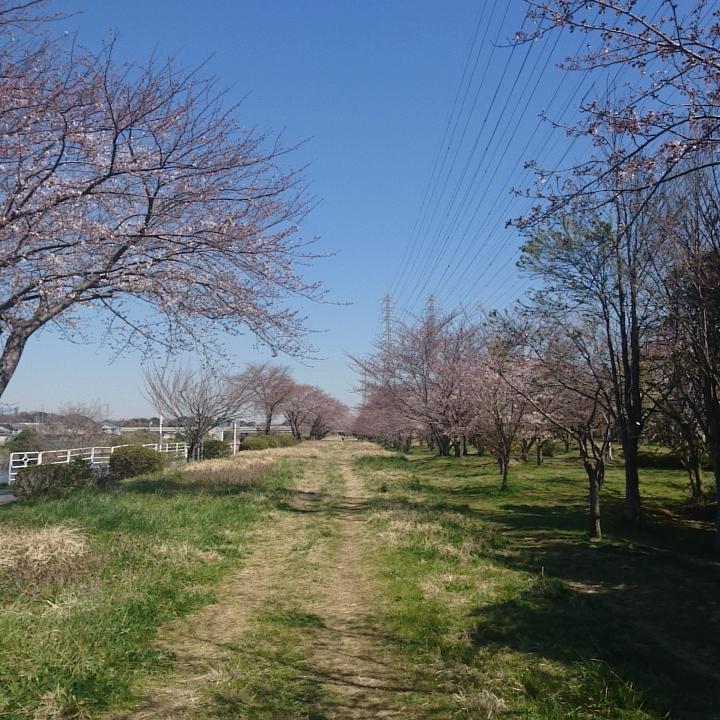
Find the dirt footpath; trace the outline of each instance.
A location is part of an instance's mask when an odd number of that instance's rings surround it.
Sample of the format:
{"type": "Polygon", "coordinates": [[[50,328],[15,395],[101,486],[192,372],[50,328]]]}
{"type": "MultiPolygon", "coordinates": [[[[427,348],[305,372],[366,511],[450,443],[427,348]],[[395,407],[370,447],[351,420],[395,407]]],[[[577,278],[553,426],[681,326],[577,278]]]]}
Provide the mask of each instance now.
{"type": "MultiPolygon", "coordinates": [[[[110,714],[112,720],[169,719],[217,717],[245,718],[242,702],[224,714],[211,705],[214,691],[232,681],[242,655],[250,653],[258,637],[258,620],[271,609],[312,620],[312,628],[304,633],[293,650],[302,652],[302,679],[316,689],[307,712],[299,717],[351,719],[401,717],[405,688],[382,636],[373,628],[379,601],[376,574],[372,562],[375,541],[367,526],[368,507],[361,478],[353,470],[353,462],[359,455],[379,453],[376,445],[353,442],[328,441],[261,453],[266,456],[295,457],[307,463],[297,487],[290,493],[287,507],[277,510],[272,521],[262,528],[242,569],[223,581],[217,592],[217,602],[160,630],[158,644],[175,658],[172,673],[146,689],[142,700],[132,710],[110,714]]],[[[264,632],[263,642],[272,648],[273,634],[271,625],[264,632]]],[[[273,693],[272,677],[263,692],[273,693]]]]}

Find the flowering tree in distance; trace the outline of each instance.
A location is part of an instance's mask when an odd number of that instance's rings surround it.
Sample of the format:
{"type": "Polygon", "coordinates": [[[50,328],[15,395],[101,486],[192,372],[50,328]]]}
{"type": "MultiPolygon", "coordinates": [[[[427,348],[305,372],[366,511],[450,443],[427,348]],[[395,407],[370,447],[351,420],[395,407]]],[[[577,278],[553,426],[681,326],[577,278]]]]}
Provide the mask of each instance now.
{"type": "Polygon", "coordinates": [[[250,363],[240,375],[234,376],[233,381],[241,387],[247,387],[251,388],[253,410],[264,418],[264,434],[270,434],[273,417],[280,412],[296,386],[292,378],[288,367],[266,364],[250,363]]]}
{"type": "Polygon", "coordinates": [[[302,441],[304,432],[311,439],[321,439],[333,430],[345,430],[350,424],[350,417],[349,408],[318,387],[305,384],[293,383],[288,395],[281,405],[283,414],[292,431],[293,436],[298,442],[302,441]]]}
{"type": "Polygon", "coordinates": [[[475,427],[478,434],[489,439],[496,459],[501,477],[501,490],[508,490],[508,472],[512,447],[522,430],[528,413],[528,401],[507,380],[508,375],[515,378],[517,385],[524,381],[523,375],[526,369],[522,358],[513,357],[503,345],[492,336],[487,336],[482,352],[478,354],[474,367],[468,377],[474,390],[475,427]]]}
{"type": "Polygon", "coordinates": [[[367,392],[364,400],[359,408],[353,424],[353,433],[362,438],[370,438],[392,446],[398,450],[409,452],[412,443],[413,437],[422,434],[423,425],[408,419],[394,401],[394,395],[382,387],[374,387],[367,392]]]}
{"type": "Polygon", "coordinates": [[[120,65],[114,61],[111,45],[98,55],[72,51],[45,36],[41,22],[28,19],[27,2],[15,9],[7,0],[0,0],[0,187],[0,394],[4,391],[17,366],[28,338],[50,322],[72,329],[85,311],[99,311],[109,322],[108,340],[119,346],[159,344],[169,350],[209,343],[212,330],[237,333],[246,328],[271,347],[295,354],[302,351],[303,320],[285,304],[289,296],[318,297],[319,287],[300,278],[297,265],[309,257],[306,243],[297,238],[297,223],[307,209],[300,175],[279,165],[285,149],[240,125],[236,107],[228,107],[212,81],[168,64],[120,65]]]}

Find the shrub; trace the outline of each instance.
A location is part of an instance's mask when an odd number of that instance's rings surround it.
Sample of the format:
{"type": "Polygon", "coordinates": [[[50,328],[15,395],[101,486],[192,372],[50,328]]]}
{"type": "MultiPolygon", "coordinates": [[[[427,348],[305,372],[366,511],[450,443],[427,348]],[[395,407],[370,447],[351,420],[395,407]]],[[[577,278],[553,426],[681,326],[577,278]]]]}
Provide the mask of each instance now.
{"type": "Polygon", "coordinates": [[[541,445],[542,449],[542,453],[544,457],[554,457],[558,449],[554,440],[552,439],[545,439],[541,445]]]}
{"type": "Polygon", "coordinates": [[[275,447],[288,447],[295,446],[296,442],[295,438],[291,435],[280,435],[276,436],[273,436],[274,441],[276,442],[275,447]]]}
{"type": "Polygon", "coordinates": [[[649,450],[645,451],[641,450],[638,453],[638,463],[640,467],[647,468],[674,470],[683,470],[683,465],[681,459],[675,454],[667,452],[660,452],[649,450]]]}
{"type": "Polygon", "coordinates": [[[203,441],[203,459],[207,460],[221,458],[229,456],[231,452],[231,446],[221,440],[213,438],[208,438],[203,441]]]}
{"type": "Polygon", "coordinates": [[[30,466],[19,470],[16,476],[13,488],[15,495],[19,498],[59,497],[73,490],[86,487],[91,487],[95,485],[95,476],[91,466],[80,459],[75,459],[69,464],[54,464],[30,466]]]}
{"type": "Polygon", "coordinates": [[[163,469],[165,462],[165,456],[151,448],[140,446],[128,446],[116,449],[110,457],[110,471],[113,477],[120,479],[156,472],[163,469]]]}
{"type": "Polygon", "coordinates": [[[240,444],[239,449],[242,450],[261,450],[273,447],[271,444],[271,436],[264,436],[257,436],[244,438],[240,444]]]}
{"type": "Polygon", "coordinates": [[[4,448],[11,452],[20,452],[41,450],[40,444],[41,440],[36,430],[29,428],[22,430],[16,435],[6,442],[4,448]]]}
{"type": "Polygon", "coordinates": [[[260,435],[243,439],[239,447],[240,450],[261,450],[270,448],[289,447],[296,444],[295,439],[290,435],[260,435]]]}

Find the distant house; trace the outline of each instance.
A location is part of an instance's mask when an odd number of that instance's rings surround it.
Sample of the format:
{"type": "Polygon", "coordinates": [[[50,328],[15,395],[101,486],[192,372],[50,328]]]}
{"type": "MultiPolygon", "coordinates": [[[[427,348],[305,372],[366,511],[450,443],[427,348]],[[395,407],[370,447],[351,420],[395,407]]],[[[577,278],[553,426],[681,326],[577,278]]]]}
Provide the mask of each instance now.
{"type": "Polygon", "coordinates": [[[11,425],[7,424],[0,424],[0,445],[4,444],[13,437],[18,434],[19,430],[15,427],[11,425]]]}
{"type": "Polygon", "coordinates": [[[121,435],[121,429],[120,425],[110,420],[106,420],[101,423],[101,430],[104,434],[111,435],[121,435]]]}

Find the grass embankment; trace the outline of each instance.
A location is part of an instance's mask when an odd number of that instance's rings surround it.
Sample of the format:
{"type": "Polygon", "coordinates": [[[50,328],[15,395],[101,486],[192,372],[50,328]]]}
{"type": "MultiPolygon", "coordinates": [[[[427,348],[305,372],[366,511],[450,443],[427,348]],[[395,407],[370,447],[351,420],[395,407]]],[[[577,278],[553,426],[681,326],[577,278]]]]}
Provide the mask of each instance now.
{"type": "Polygon", "coordinates": [[[647,524],[639,529],[625,526],[621,519],[622,468],[611,469],[603,490],[605,542],[588,542],[583,473],[576,460],[551,460],[541,467],[515,464],[511,469],[509,492],[500,492],[496,466],[486,458],[445,459],[415,454],[359,458],[354,469],[364,474],[374,508],[371,521],[380,540],[378,567],[386,582],[386,606],[379,620],[388,638],[393,638],[400,662],[416,667],[419,677],[434,667],[438,684],[447,686],[447,694],[417,696],[417,717],[619,718],[719,718],[720,657],[719,566],[712,554],[712,524],[684,519],[680,511],[688,490],[683,472],[646,469],[641,480],[646,499],[647,524]]]}
{"type": "Polygon", "coordinates": [[[124,482],[116,492],[77,492],[64,499],[21,503],[1,509],[0,531],[0,717],[19,719],[87,716],[103,708],[125,703],[139,678],[168,669],[172,659],[153,643],[157,626],[213,600],[213,585],[225,574],[240,565],[250,543],[252,528],[275,508],[292,477],[288,464],[257,466],[207,463],[185,472],[178,471],[124,482]]]}

